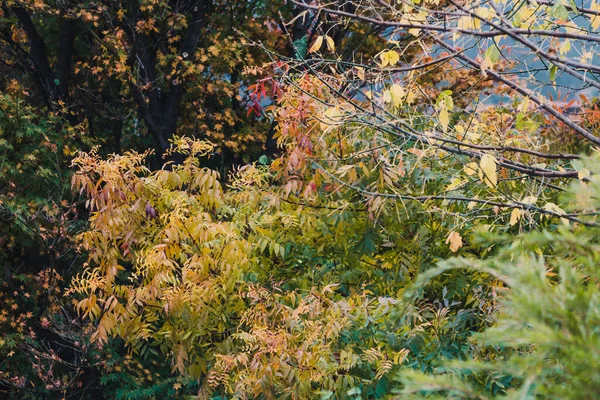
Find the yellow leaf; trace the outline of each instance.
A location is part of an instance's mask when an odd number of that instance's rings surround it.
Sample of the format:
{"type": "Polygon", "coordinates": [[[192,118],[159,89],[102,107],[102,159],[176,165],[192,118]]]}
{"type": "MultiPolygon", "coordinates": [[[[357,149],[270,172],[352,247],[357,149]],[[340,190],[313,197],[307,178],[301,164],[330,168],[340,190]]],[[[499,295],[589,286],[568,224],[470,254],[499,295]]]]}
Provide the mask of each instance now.
{"type": "Polygon", "coordinates": [[[600,16],[594,16],[591,21],[591,24],[592,30],[597,31],[600,27],[600,16]]]}
{"type": "Polygon", "coordinates": [[[559,50],[559,54],[563,55],[569,52],[571,48],[571,42],[567,40],[566,40],[560,45],[559,50]]]}
{"type": "MultiPolygon", "coordinates": [[[[421,25],[425,23],[426,21],[427,16],[427,12],[423,11],[421,11],[415,14],[411,14],[408,18],[409,22],[410,20],[411,25],[421,25]]],[[[412,36],[417,36],[420,34],[421,30],[420,28],[412,28],[408,30],[409,34],[414,35],[412,36]]]]}
{"type": "Polygon", "coordinates": [[[490,187],[493,188],[497,186],[497,174],[496,170],[497,166],[497,161],[492,155],[486,154],[481,157],[480,163],[479,176],[480,180],[490,187]]]}
{"type": "Polygon", "coordinates": [[[441,109],[439,113],[439,121],[443,128],[444,132],[446,132],[449,124],[449,116],[448,111],[445,107],[441,109]]]}
{"type": "Polygon", "coordinates": [[[458,251],[463,245],[462,239],[461,235],[457,232],[452,230],[449,234],[445,243],[448,244],[451,251],[454,252],[458,251]]]}
{"type": "Polygon", "coordinates": [[[385,90],[383,94],[383,101],[386,103],[391,103],[392,101],[392,95],[390,90],[385,90]]]}
{"type": "Polygon", "coordinates": [[[323,42],[323,36],[318,36],[309,50],[309,53],[311,53],[319,51],[322,46],[323,42]]]}
{"type": "Polygon", "coordinates": [[[360,79],[364,81],[365,79],[365,77],[364,68],[360,67],[356,67],[356,76],[360,79]]]}
{"type": "MultiPolygon", "coordinates": [[[[591,18],[591,28],[595,31],[597,31],[600,27],[600,16],[596,15],[591,18]]],[[[595,1],[591,4],[590,9],[594,11],[600,11],[600,4],[596,3],[596,1],[595,1]]]]}
{"type": "Polygon", "coordinates": [[[451,182],[446,188],[447,191],[451,191],[454,190],[465,183],[467,181],[457,178],[453,178],[451,181],[451,182]]]}
{"type": "MultiPolygon", "coordinates": [[[[557,205],[553,203],[546,203],[542,208],[553,213],[560,215],[566,214],[564,210],[557,205]]],[[[566,225],[570,224],[569,223],[569,220],[565,218],[561,218],[561,222],[566,225]]]]}
{"type": "Polygon", "coordinates": [[[471,176],[478,172],[478,164],[474,162],[472,162],[465,165],[464,164],[463,171],[469,176],[471,176]]]}
{"type": "Polygon", "coordinates": [[[412,28],[408,30],[409,34],[410,34],[416,37],[420,35],[421,29],[417,28],[412,28]]]}
{"type": "Polygon", "coordinates": [[[579,180],[583,180],[590,177],[590,172],[587,168],[583,168],[578,171],[578,178],[579,180]]]}
{"type": "Polygon", "coordinates": [[[396,51],[392,50],[391,50],[386,53],[388,53],[388,57],[389,65],[392,66],[393,66],[398,63],[399,59],[399,55],[396,51]]]}
{"type": "MultiPolygon", "coordinates": [[[[467,207],[470,211],[471,210],[478,204],[476,201],[472,201],[468,203],[467,207]]],[[[479,198],[476,195],[475,199],[479,198]]]]}
{"type": "Polygon", "coordinates": [[[384,67],[388,65],[389,63],[389,53],[388,51],[384,51],[379,54],[379,57],[381,61],[381,66],[384,67]]]}
{"type": "Polygon", "coordinates": [[[489,8],[485,7],[478,7],[476,11],[477,15],[482,18],[486,20],[490,20],[494,15],[489,8]]]}
{"type": "Polygon", "coordinates": [[[463,16],[458,19],[458,28],[461,29],[474,29],[473,20],[471,17],[467,16],[463,16]]]}
{"type": "Polygon", "coordinates": [[[397,108],[402,102],[402,98],[403,99],[405,95],[405,91],[403,87],[397,84],[394,84],[390,87],[391,99],[393,103],[397,108]]]}
{"type": "Polygon", "coordinates": [[[331,52],[335,52],[335,45],[334,40],[330,37],[326,35],[325,38],[327,45],[327,47],[331,52]]]}
{"type": "Polygon", "coordinates": [[[511,215],[509,225],[512,226],[516,224],[519,220],[520,219],[522,214],[522,210],[517,208],[514,208],[511,213],[511,215]]]}
{"type": "Polygon", "coordinates": [[[321,129],[325,130],[330,126],[334,126],[340,124],[342,120],[343,115],[338,107],[331,107],[326,110],[320,123],[321,129]]]}
{"type": "Polygon", "coordinates": [[[414,92],[411,90],[409,90],[407,95],[406,98],[406,102],[410,104],[413,102],[416,96],[414,92]]]}

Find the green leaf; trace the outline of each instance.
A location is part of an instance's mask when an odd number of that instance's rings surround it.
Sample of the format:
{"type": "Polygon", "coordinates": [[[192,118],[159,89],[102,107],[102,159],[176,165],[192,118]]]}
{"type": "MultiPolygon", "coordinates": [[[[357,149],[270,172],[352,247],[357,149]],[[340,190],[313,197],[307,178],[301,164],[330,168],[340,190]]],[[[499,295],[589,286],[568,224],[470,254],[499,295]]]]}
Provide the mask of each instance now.
{"type": "Polygon", "coordinates": [[[559,19],[566,20],[570,17],[568,11],[565,6],[559,3],[557,3],[552,7],[551,11],[551,15],[556,18],[559,19]]]}
{"type": "Polygon", "coordinates": [[[488,60],[493,64],[497,63],[499,60],[500,56],[500,52],[496,44],[494,43],[486,50],[485,57],[488,60]]]}
{"type": "Polygon", "coordinates": [[[353,387],[347,391],[347,395],[349,396],[362,394],[361,393],[361,389],[358,387],[353,387]]]}
{"type": "Polygon", "coordinates": [[[327,400],[331,398],[334,394],[334,392],[330,391],[321,391],[316,393],[321,395],[320,399],[323,400],[327,400]]]}
{"type": "Polygon", "coordinates": [[[558,70],[558,67],[555,65],[553,63],[549,69],[549,77],[551,82],[554,82],[556,78],[556,74],[558,70]]]}
{"type": "Polygon", "coordinates": [[[584,168],[585,167],[583,162],[580,160],[572,160],[571,163],[572,167],[577,171],[578,171],[584,168]]]}

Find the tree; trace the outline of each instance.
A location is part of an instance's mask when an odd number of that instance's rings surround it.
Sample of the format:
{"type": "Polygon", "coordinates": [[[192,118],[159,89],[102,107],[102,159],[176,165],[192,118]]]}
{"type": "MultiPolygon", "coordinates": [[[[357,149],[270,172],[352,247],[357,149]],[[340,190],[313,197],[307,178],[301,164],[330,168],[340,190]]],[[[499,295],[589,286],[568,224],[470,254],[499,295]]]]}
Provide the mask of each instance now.
{"type": "MultiPolygon", "coordinates": [[[[0,239],[1,297],[3,302],[0,329],[5,340],[0,343],[1,364],[0,391],[8,390],[18,398],[26,396],[79,395],[82,390],[100,384],[97,372],[106,360],[91,358],[90,353],[102,358],[114,350],[109,347],[101,351],[89,344],[89,327],[71,322],[68,300],[62,294],[72,275],[81,269],[82,258],[73,239],[86,225],[88,216],[83,203],[73,199],[69,184],[71,176],[70,162],[74,154],[102,143],[104,152],[120,152],[124,149],[155,147],[160,157],[177,128],[220,142],[221,160],[215,164],[226,170],[234,163],[257,157],[265,140],[264,122],[246,112],[249,99],[244,93],[253,76],[244,74],[244,68],[260,61],[262,54],[244,45],[244,34],[279,48],[280,34],[270,18],[277,10],[277,4],[260,2],[166,1],[162,2],[2,1],[0,11],[0,239]]],[[[149,158],[146,162],[157,164],[163,162],[149,158]]]]}
{"type": "MultiPolygon", "coordinates": [[[[475,240],[478,233],[500,230],[514,233],[542,228],[553,230],[561,225],[596,227],[596,208],[590,202],[561,203],[560,192],[573,180],[585,185],[593,178],[591,163],[579,155],[593,146],[592,127],[565,112],[574,104],[549,106],[514,70],[517,60],[511,60],[500,44],[477,58],[455,44],[481,38],[474,49],[487,49],[497,34],[530,35],[521,26],[504,28],[493,8],[472,11],[457,5],[406,6],[409,17],[385,2],[368,2],[338,9],[295,2],[308,10],[295,20],[312,15],[313,40],[294,43],[296,57],[277,58],[260,72],[273,71],[268,81],[277,102],[269,108],[277,122],[274,135],[283,150],[280,157],[243,168],[223,191],[212,172],[201,170],[194,155],[173,169],[151,173],[141,168],[143,156],[132,154],[103,161],[94,155],[81,157],[74,185],[87,191],[93,214],[92,230],[81,238],[91,253],[91,268],[78,278],[72,290],[82,296],[77,309],[97,324],[96,337],[102,341],[121,336],[135,351],[150,352],[152,340],[182,374],[199,379],[203,396],[217,390],[244,398],[266,397],[382,397],[390,393],[393,375],[408,368],[439,374],[436,366],[441,358],[494,360],[500,354],[470,341],[469,337],[495,323],[502,306],[496,294],[505,284],[484,271],[445,270],[417,296],[404,296],[414,280],[454,253],[484,261],[498,250],[475,240]],[[364,32],[364,22],[379,24],[390,45],[371,57],[350,52],[337,58],[353,35],[335,36],[333,27],[356,26],[364,32]],[[569,128],[580,133],[588,142],[558,141],[569,128]],[[528,97],[506,100],[514,91],[528,97]],[[314,18],[319,12],[330,16],[326,20],[314,18]],[[213,289],[196,291],[200,284],[213,289]],[[346,16],[356,22],[345,26],[346,16]]],[[[496,395],[519,385],[518,379],[481,372],[473,377],[479,389],[496,395]]],[[[180,139],[177,151],[190,155],[205,151],[207,145],[180,139]]],[[[551,35],[546,27],[530,31],[552,39],[583,40],[572,33],[551,35]]],[[[593,108],[596,100],[583,96],[580,106],[593,108]]],[[[561,23],[560,15],[550,14],[550,28],[561,23]]],[[[258,84],[252,89],[263,98],[264,87],[258,84]]],[[[256,43],[275,58],[269,47],[256,43]]]]}
{"type": "MultiPolygon", "coordinates": [[[[424,220],[421,207],[414,207],[414,217],[398,220],[395,215],[382,215],[377,223],[365,207],[352,207],[352,199],[341,196],[336,200],[316,203],[284,179],[277,178],[280,159],[269,166],[251,165],[240,169],[223,190],[216,173],[200,166],[199,156],[210,154],[212,145],[180,138],[172,151],[188,155],[182,164],[151,173],[144,165],[144,154],[131,153],[102,160],[96,153],[81,155],[75,162],[79,169],[73,178],[74,189],[85,193],[91,214],[91,229],[80,236],[81,243],[90,253],[89,266],[74,281],[69,293],[77,298],[76,310],[95,325],[93,339],[103,345],[119,337],[133,353],[144,358],[159,353],[169,357],[173,370],[198,383],[202,397],[220,391],[244,398],[260,396],[303,398],[320,395],[383,397],[391,391],[391,377],[404,365],[430,369],[431,359],[447,347],[462,349],[470,332],[488,324],[489,310],[477,302],[456,310],[442,310],[427,301],[407,310],[401,308],[401,295],[419,271],[433,264],[441,254],[450,254],[438,220],[424,220]]],[[[444,302],[471,295],[460,272],[456,273],[429,293],[444,302]]],[[[476,297],[487,303],[489,293],[479,293],[476,297]]],[[[285,157],[293,163],[294,152],[285,157]]],[[[486,281],[479,275],[474,281],[486,281]]]]}
{"type": "Polygon", "coordinates": [[[169,141],[178,129],[220,142],[225,157],[239,156],[265,144],[261,124],[246,113],[248,99],[243,89],[252,82],[252,75],[243,75],[244,68],[260,63],[264,55],[245,45],[246,37],[262,41],[276,48],[283,44],[277,24],[277,4],[270,2],[188,0],[182,1],[151,1],[118,2],[110,1],[26,2],[4,1],[2,9],[1,40],[4,64],[3,69],[29,91],[32,104],[43,105],[53,110],[61,110],[71,125],[82,125],[84,134],[109,145],[116,151],[133,146],[147,147],[150,138],[159,157],[169,148],[169,141]]]}
{"type": "MultiPolygon", "coordinates": [[[[427,2],[423,3],[372,1],[356,3],[307,3],[293,0],[309,13],[324,13],[338,19],[340,24],[355,21],[384,28],[388,43],[375,57],[347,62],[327,56],[334,46],[325,46],[328,36],[324,33],[311,47],[312,57],[299,63],[307,67],[301,73],[292,63],[280,79],[290,91],[280,102],[281,143],[298,148],[307,170],[329,175],[336,187],[353,191],[369,202],[376,213],[390,201],[428,201],[456,211],[456,224],[460,227],[480,207],[505,217],[510,226],[533,221],[532,216],[563,215],[562,209],[554,203],[555,195],[572,179],[587,179],[590,170],[579,161],[580,153],[589,152],[599,141],[595,119],[585,117],[596,108],[598,87],[597,68],[590,62],[597,37],[597,10],[573,5],[566,7],[557,2],[525,4],[513,11],[512,3],[427,2]],[[443,181],[427,179],[427,171],[441,161],[449,171],[443,181]]],[[[576,213],[562,218],[587,224],[595,223],[576,213]]]]}
{"type": "MultiPolygon", "coordinates": [[[[600,358],[595,350],[598,346],[598,287],[597,232],[595,228],[580,226],[573,228],[562,226],[556,231],[529,232],[518,236],[494,235],[479,239],[502,248],[498,254],[486,260],[459,258],[443,262],[439,268],[420,277],[418,286],[426,285],[432,276],[451,269],[463,268],[496,276],[510,289],[501,294],[497,323],[481,334],[474,335],[473,342],[481,349],[492,349],[489,354],[461,362],[450,363],[440,368],[440,375],[435,377],[407,371],[401,379],[404,385],[403,395],[412,398],[434,393],[461,398],[492,398],[494,392],[482,390],[480,376],[493,376],[507,383],[505,399],[528,396],[579,399],[588,398],[590,393],[598,392],[598,376],[600,358]]],[[[590,203],[597,202],[598,180],[598,156],[584,160],[593,174],[587,182],[574,182],[564,196],[563,202],[575,208],[583,201],[590,203]]]]}

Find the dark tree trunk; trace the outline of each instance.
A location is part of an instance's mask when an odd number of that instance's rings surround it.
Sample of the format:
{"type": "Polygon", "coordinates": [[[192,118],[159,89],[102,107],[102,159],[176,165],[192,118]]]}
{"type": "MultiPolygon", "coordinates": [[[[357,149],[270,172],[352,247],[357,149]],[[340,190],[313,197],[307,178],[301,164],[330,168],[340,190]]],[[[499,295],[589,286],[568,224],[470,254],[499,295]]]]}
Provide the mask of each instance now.
{"type": "Polygon", "coordinates": [[[59,98],[64,99],[68,98],[69,94],[69,81],[71,73],[71,66],[74,53],[74,43],[76,32],[76,21],[72,19],[63,19],[60,36],[60,41],[58,59],[58,63],[56,73],[56,79],[58,83],[57,94],[59,98]]]}
{"type": "MultiPolygon", "coordinates": [[[[74,53],[74,44],[77,31],[77,21],[63,17],[59,40],[59,47],[58,60],[55,71],[52,70],[46,50],[46,45],[44,40],[37,30],[33,21],[30,15],[26,9],[21,7],[15,7],[11,9],[18,19],[19,23],[26,33],[29,40],[29,57],[33,65],[33,72],[34,78],[38,83],[48,105],[52,107],[54,101],[61,100],[67,102],[69,95],[69,83],[71,72],[71,66],[74,53]]],[[[74,114],[68,113],[65,117],[72,126],[79,122],[74,114]]]]}
{"type": "Polygon", "coordinates": [[[30,48],[29,55],[34,65],[35,71],[39,78],[46,96],[50,99],[54,99],[53,80],[52,78],[53,74],[47,56],[45,42],[39,34],[28,12],[23,7],[15,7],[12,10],[17,17],[20,24],[26,33],[29,40],[30,48]]]}
{"type": "MultiPolygon", "coordinates": [[[[162,94],[157,81],[156,64],[156,54],[158,45],[151,36],[137,34],[130,38],[134,40],[132,56],[129,61],[131,67],[138,67],[142,79],[141,84],[131,83],[131,87],[138,109],[140,116],[144,121],[154,140],[157,156],[162,156],[170,147],[169,141],[176,133],[181,103],[184,93],[184,88],[180,79],[178,70],[168,85],[168,91],[162,94]],[[140,87],[148,88],[143,93],[140,87]]],[[[179,47],[181,55],[185,58],[193,59],[204,25],[207,12],[211,4],[209,0],[196,0],[190,8],[191,14],[191,21],[179,47]]],[[[133,26],[141,19],[141,12],[138,5],[133,8],[133,26]]],[[[183,161],[183,157],[179,155],[174,155],[168,160],[178,163],[183,161]]]]}

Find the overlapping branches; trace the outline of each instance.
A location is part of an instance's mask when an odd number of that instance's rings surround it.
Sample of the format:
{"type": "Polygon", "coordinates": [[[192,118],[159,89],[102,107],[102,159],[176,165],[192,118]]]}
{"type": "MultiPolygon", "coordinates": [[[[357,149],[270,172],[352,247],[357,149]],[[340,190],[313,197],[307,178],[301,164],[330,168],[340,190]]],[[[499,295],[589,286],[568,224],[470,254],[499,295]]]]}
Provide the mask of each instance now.
{"type": "MultiPolygon", "coordinates": [[[[469,57],[463,50],[467,47],[483,50],[495,45],[505,60],[522,65],[525,71],[539,72],[528,66],[539,62],[544,66],[543,71],[547,71],[553,66],[573,77],[578,85],[571,91],[582,91],[591,87],[596,89],[600,88],[597,74],[600,70],[596,64],[577,60],[593,57],[593,46],[600,41],[598,30],[600,19],[596,19],[600,11],[582,7],[568,9],[560,3],[548,1],[540,2],[519,1],[515,2],[457,2],[450,0],[444,4],[439,1],[420,3],[407,0],[397,1],[372,0],[358,3],[325,1],[308,3],[298,0],[290,0],[295,4],[308,10],[390,28],[389,38],[405,35],[407,31],[415,31],[415,40],[430,41],[447,50],[451,54],[433,62],[450,62],[458,59],[467,67],[482,71],[487,77],[507,86],[532,100],[542,109],[594,144],[600,144],[600,138],[575,121],[572,116],[559,111],[550,102],[536,95],[542,89],[538,86],[549,85],[548,79],[535,79],[535,85],[522,85],[521,74],[505,75],[505,71],[488,68],[483,57],[469,57]],[[526,12],[529,16],[521,21],[517,20],[524,7],[530,7],[526,12]],[[511,47],[516,52],[518,43],[522,46],[521,54],[511,55],[511,47]],[[485,39],[500,38],[498,42],[485,39]],[[572,51],[564,51],[563,47],[569,47],[572,51]],[[348,7],[355,11],[347,12],[348,7]]],[[[429,65],[416,65],[390,69],[385,72],[392,73],[415,69],[423,70],[429,65]]]]}
{"type": "MultiPolygon", "coordinates": [[[[362,194],[364,198],[398,196],[400,190],[402,198],[419,200],[423,197],[397,182],[376,190],[373,182],[344,181],[336,170],[344,172],[369,154],[375,158],[374,168],[395,169],[401,156],[416,158],[415,165],[433,157],[454,159],[449,173],[454,180],[468,183],[445,185],[443,191],[474,186],[456,167],[470,164],[473,171],[468,176],[476,175],[491,189],[483,202],[492,202],[501,208],[531,210],[550,215],[567,215],[561,208],[520,206],[519,199],[526,197],[553,199],[572,179],[589,180],[589,171],[578,159],[584,154],[592,152],[600,142],[594,111],[600,82],[595,49],[600,39],[600,7],[584,0],[568,6],[552,1],[411,1],[407,0],[317,1],[289,0],[310,15],[325,15],[328,22],[313,26],[309,53],[294,60],[271,55],[286,66],[282,77],[284,85],[314,103],[308,113],[317,126],[295,120],[296,126],[305,126],[309,136],[322,131],[314,140],[323,150],[319,157],[312,149],[306,157],[316,162],[327,161],[320,167],[339,182],[362,194]],[[332,27],[358,25],[377,27],[385,44],[369,57],[363,49],[353,49],[351,59],[339,55],[347,53],[344,40],[333,40],[332,27]],[[323,90],[316,92],[299,83],[308,76],[316,78],[323,90]],[[508,186],[515,181],[523,183],[517,190],[508,186]],[[355,151],[341,151],[350,144],[355,151]],[[491,170],[492,176],[486,176],[485,168],[491,170]]],[[[453,198],[472,203],[480,200],[470,189],[453,198]]],[[[590,210],[580,210],[565,218],[577,221],[577,215],[594,215],[590,210]]],[[[445,199],[439,188],[426,199],[445,199]]]]}

